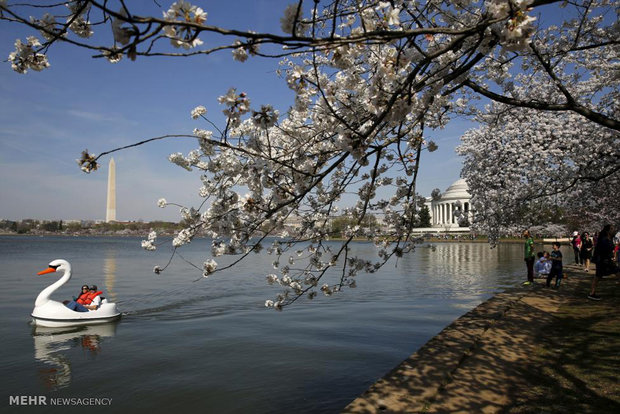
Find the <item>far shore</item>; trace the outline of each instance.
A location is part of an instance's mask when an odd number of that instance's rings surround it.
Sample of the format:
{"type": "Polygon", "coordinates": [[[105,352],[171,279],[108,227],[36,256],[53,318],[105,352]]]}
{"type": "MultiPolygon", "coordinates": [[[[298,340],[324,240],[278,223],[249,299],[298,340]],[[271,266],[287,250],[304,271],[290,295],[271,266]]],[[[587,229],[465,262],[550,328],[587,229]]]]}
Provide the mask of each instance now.
{"type": "MultiPolygon", "coordinates": [[[[83,231],[73,232],[60,232],[34,231],[26,233],[9,232],[0,230],[0,236],[14,236],[18,237],[22,236],[57,237],[145,237],[149,232],[138,230],[131,230],[127,229],[114,231],[88,231],[88,228],[83,231]]],[[[446,238],[442,237],[433,237],[423,238],[420,244],[429,243],[489,243],[488,238],[481,236],[474,238],[462,234],[457,236],[450,235],[446,238]]],[[[540,238],[534,240],[536,244],[551,244],[556,241],[564,244],[568,244],[570,240],[567,238],[550,238],[540,238]]],[[[508,243],[513,244],[523,243],[523,239],[519,238],[501,238],[498,243],[508,243]]],[[[177,232],[169,231],[162,231],[155,229],[160,237],[174,237],[177,232]]],[[[327,241],[343,241],[347,239],[340,237],[330,237],[327,241]]],[[[360,242],[373,242],[366,238],[354,238],[353,241],[360,242]]],[[[273,238],[278,236],[269,236],[273,238]]]]}

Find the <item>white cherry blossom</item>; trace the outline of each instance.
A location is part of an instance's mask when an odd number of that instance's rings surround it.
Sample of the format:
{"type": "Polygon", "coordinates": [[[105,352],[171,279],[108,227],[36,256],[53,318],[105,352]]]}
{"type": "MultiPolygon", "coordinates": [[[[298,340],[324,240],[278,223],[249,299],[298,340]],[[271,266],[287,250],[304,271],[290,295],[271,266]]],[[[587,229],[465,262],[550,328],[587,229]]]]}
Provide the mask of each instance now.
{"type": "Polygon", "coordinates": [[[15,51],[10,53],[8,59],[11,63],[13,70],[19,73],[26,73],[29,68],[36,71],[40,71],[50,66],[46,56],[43,54],[36,52],[36,49],[41,46],[40,42],[35,36],[29,36],[25,45],[19,38],[15,42],[15,51]]]}
{"type": "Polygon", "coordinates": [[[191,111],[191,115],[192,119],[196,119],[205,114],[206,114],[207,111],[205,107],[203,106],[198,106],[191,111]]]}

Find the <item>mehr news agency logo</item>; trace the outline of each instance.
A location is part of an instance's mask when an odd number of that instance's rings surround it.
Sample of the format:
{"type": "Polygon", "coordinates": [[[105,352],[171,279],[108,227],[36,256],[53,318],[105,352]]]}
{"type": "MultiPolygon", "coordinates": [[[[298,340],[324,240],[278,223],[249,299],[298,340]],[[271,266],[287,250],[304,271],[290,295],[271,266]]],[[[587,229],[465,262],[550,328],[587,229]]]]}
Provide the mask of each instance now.
{"type": "Polygon", "coordinates": [[[17,395],[15,396],[9,396],[9,405],[12,406],[86,406],[84,407],[93,406],[110,406],[112,403],[112,398],[81,397],[62,397],[48,398],[47,396],[37,395],[36,396],[30,395],[17,395]]]}

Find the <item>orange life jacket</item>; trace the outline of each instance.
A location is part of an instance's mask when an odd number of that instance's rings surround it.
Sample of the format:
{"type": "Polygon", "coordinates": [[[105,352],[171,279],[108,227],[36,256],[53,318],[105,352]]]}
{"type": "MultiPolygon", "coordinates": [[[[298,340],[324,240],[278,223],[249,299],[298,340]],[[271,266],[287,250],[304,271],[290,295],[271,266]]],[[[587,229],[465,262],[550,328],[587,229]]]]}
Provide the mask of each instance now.
{"type": "Polygon", "coordinates": [[[77,303],[84,305],[89,305],[94,300],[96,296],[100,295],[104,292],[100,291],[94,292],[90,291],[88,292],[83,294],[78,298],[77,303]]]}
{"type": "Polygon", "coordinates": [[[81,293],[78,297],[76,301],[76,302],[80,304],[84,304],[87,297],[90,292],[90,291],[85,292],[87,293],[81,293]]]}

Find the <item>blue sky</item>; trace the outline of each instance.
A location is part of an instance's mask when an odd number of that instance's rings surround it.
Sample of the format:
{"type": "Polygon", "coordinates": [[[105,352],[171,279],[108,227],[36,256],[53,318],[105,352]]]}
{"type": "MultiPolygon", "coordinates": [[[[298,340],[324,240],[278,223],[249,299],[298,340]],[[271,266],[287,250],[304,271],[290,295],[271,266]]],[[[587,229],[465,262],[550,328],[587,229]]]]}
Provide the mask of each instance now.
{"type": "MultiPolygon", "coordinates": [[[[0,219],[104,219],[108,157],[102,160],[102,169],[90,174],[82,173],[75,162],[84,148],[95,154],[145,139],[166,134],[190,134],[195,127],[210,128],[207,124],[191,119],[190,111],[198,105],[205,105],[209,117],[221,125],[223,119],[217,98],[233,86],[249,94],[253,108],[269,102],[284,113],[292,101],[293,94],[276,74],[277,60],[251,58],[244,63],[234,62],[229,51],[210,56],[183,58],[139,58],[134,63],[126,59],[113,65],[104,60],[91,58],[91,52],[57,44],[48,54],[51,67],[41,72],[15,73],[5,59],[14,48],[13,40],[37,33],[0,21],[0,109],[0,219]]],[[[198,205],[199,173],[190,173],[168,162],[166,157],[173,152],[186,152],[195,148],[195,142],[190,139],[160,141],[113,154],[117,170],[117,219],[122,220],[178,220],[178,210],[174,208],[159,209],[155,204],[159,198],[185,205],[198,205]]],[[[474,124],[456,120],[444,131],[430,131],[427,137],[439,143],[439,151],[423,154],[417,192],[427,196],[435,188],[445,189],[460,177],[461,161],[454,151],[461,135],[474,124]]],[[[233,2],[194,2],[208,12],[207,24],[280,33],[279,19],[288,2],[272,0],[244,1],[233,2]]]]}

